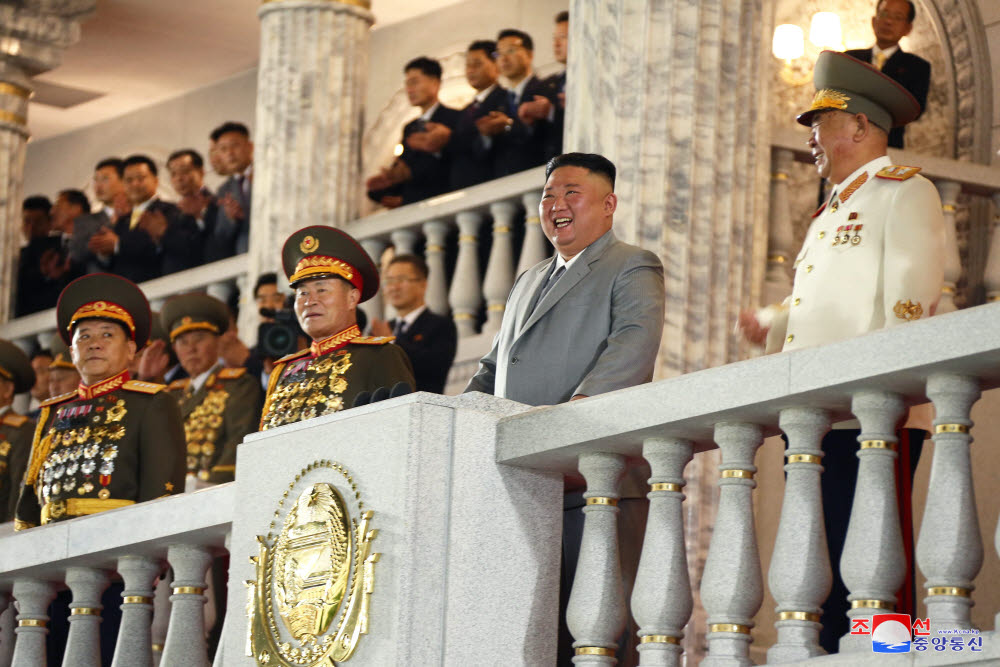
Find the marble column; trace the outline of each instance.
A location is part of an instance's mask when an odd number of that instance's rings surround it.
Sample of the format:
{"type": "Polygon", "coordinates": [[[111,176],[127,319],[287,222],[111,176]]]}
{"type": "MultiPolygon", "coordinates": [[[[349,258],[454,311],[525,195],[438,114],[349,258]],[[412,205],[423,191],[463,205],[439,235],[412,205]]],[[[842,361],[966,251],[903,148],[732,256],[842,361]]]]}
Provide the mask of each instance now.
{"type": "Polygon", "coordinates": [[[79,22],[93,12],[97,0],[64,0],[60,2],[0,3],[0,33],[5,37],[0,42],[0,229],[4,230],[0,236],[0,322],[12,319],[18,255],[21,242],[21,204],[23,196],[23,175],[26,146],[29,137],[28,118],[28,102],[34,88],[30,78],[60,65],[63,51],[79,40],[80,30],[79,22]]]}
{"type": "MultiPolygon", "coordinates": [[[[312,223],[338,227],[358,217],[362,195],[360,154],[364,95],[368,71],[369,29],[374,20],[368,0],[272,0],[260,5],[261,40],[255,125],[255,163],[248,264],[248,284],[252,284],[261,272],[280,270],[280,248],[287,237],[296,230],[312,223]]],[[[250,312],[240,328],[248,331],[255,317],[250,312]]]]}
{"type": "MultiPolygon", "coordinates": [[[[737,361],[740,350],[733,328],[739,309],[760,305],[767,257],[767,213],[771,154],[768,121],[768,40],[771,31],[773,3],[762,0],[603,0],[572,0],[564,150],[602,153],[618,166],[616,232],[620,238],[658,253],[666,268],[667,305],[656,379],[737,361]]],[[[687,469],[689,507],[685,523],[690,561],[696,570],[704,556],[711,534],[716,505],[714,494],[717,454],[698,454],[687,469]]],[[[705,616],[696,591],[695,604],[684,645],[687,661],[697,664],[703,652],[705,616]]]]}

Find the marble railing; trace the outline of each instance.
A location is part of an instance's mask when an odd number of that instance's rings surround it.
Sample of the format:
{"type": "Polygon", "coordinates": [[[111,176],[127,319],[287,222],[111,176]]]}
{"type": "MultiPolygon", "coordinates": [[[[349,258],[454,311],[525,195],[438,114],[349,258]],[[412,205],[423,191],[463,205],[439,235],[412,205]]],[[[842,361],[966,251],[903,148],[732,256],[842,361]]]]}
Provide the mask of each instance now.
{"type": "MultiPolygon", "coordinates": [[[[946,313],[956,310],[954,299],[957,285],[963,272],[956,235],[955,223],[959,196],[964,194],[992,200],[993,218],[983,236],[991,240],[982,276],[986,300],[991,301],[1000,299],[1000,235],[991,233],[1000,221],[1000,169],[986,165],[926,155],[910,151],[890,149],[889,153],[895,164],[921,166],[921,174],[935,183],[941,199],[945,221],[946,237],[945,280],[937,312],[946,313]]],[[[768,259],[765,287],[766,302],[776,302],[791,293],[791,262],[799,249],[794,242],[793,217],[790,209],[789,176],[793,161],[813,165],[813,159],[806,143],[808,135],[799,128],[773,128],[772,139],[771,201],[769,216],[768,259]]]]}
{"type": "Polygon", "coordinates": [[[7,609],[12,599],[17,601],[0,620],[0,666],[44,667],[50,609],[61,610],[69,619],[69,634],[62,653],[62,665],[93,666],[101,664],[101,597],[113,578],[122,580],[121,620],[114,649],[114,665],[121,667],[158,664],[208,667],[205,627],[206,575],[214,554],[222,553],[231,530],[235,495],[233,485],[222,485],[197,492],[173,496],[64,523],[56,523],[17,533],[6,532],[12,523],[0,527],[6,533],[0,537],[0,610],[7,609]],[[49,607],[58,592],[69,589],[73,600],[66,606],[49,607]]]}
{"type": "MultiPolygon", "coordinates": [[[[915,555],[931,629],[971,628],[970,610],[983,553],[970,460],[971,410],[983,390],[1000,386],[1000,347],[992,333],[1000,329],[1000,305],[986,305],[928,319],[826,346],[758,358],[502,419],[497,427],[497,462],[586,478],[582,544],[566,616],[579,664],[612,665],[628,612],[637,622],[641,665],[681,665],[681,642],[693,607],[683,527],[685,467],[699,452],[719,447],[718,510],[699,592],[707,614],[707,657],[700,665],[749,665],[753,623],[763,602],[764,584],[754,513],[771,509],[754,507],[755,455],[765,437],[784,433],[788,440],[783,503],[767,581],[775,601],[777,641],[767,649],[767,663],[797,662],[824,655],[818,644],[821,605],[829,592],[832,568],[827,554],[820,486],[823,453],[820,440],[831,424],[853,418],[860,420],[859,472],[845,549],[839,567],[850,594],[852,620],[891,610],[906,570],[895,492],[896,426],[907,406],[931,401],[936,411],[930,481],[915,555]],[[628,465],[641,458],[650,465],[649,514],[630,606],[626,603],[618,549],[620,483],[628,465]]],[[[884,656],[873,654],[869,636],[845,635],[839,647],[845,664],[883,664],[884,656]]],[[[998,659],[997,635],[986,633],[990,654],[912,654],[918,661],[998,659]]],[[[980,488],[979,503],[996,504],[995,494],[980,488]]]]}

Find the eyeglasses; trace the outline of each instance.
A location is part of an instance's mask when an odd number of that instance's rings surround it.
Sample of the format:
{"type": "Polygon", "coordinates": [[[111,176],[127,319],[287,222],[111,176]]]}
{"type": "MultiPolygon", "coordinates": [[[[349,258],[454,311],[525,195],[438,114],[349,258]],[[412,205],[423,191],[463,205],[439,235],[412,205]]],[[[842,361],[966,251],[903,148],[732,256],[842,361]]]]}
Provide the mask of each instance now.
{"type": "Polygon", "coordinates": [[[883,20],[887,20],[895,22],[908,22],[909,18],[908,14],[892,13],[883,10],[876,13],[876,18],[883,20]]]}
{"type": "Polygon", "coordinates": [[[393,285],[402,283],[413,282],[418,282],[422,279],[417,278],[403,277],[391,277],[382,279],[382,283],[385,285],[393,285]]]}
{"type": "Polygon", "coordinates": [[[518,53],[520,50],[526,48],[522,46],[518,46],[500,50],[494,51],[492,55],[494,59],[498,58],[501,56],[512,56],[518,53]]]}

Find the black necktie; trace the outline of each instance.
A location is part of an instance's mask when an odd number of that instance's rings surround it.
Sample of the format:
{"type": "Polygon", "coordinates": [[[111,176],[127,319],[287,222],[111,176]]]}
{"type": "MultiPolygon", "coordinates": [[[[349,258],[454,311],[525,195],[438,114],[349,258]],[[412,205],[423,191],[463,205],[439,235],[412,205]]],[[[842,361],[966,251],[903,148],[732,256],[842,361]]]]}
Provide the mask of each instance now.
{"type": "Polygon", "coordinates": [[[508,91],[507,95],[508,101],[508,115],[512,118],[517,118],[517,97],[515,91],[508,91]]]}
{"type": "Polygon", "coordinates": [[[543,286],[538,295],[533,310],[541,303],[545,296],[565,272],[565,265],[559,267],[549,278],[543,286]]]}

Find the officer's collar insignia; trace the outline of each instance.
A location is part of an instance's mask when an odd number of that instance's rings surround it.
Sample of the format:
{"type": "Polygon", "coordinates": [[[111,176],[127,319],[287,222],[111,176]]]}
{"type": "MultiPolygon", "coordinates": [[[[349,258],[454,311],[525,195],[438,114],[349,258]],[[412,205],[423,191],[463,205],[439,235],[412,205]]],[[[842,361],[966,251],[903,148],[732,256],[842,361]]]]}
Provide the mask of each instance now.
{"type": "Polygon", "coordinates": [[[80,398],[85,399],[95,398],[108,393],[120,387],[130,379],[130,372],[126,369],[119,374],[90,386],[81,383],[78,387],[77,392],[80,398]]]}
{"type": "Polygon", "coordinates": [[[838,197],[841,203],[846,203],[847,201],[854,193],[858,189],[868,180],[868,172],[862,172],[859,176],[852,181],[839,195],[838,197]]]}
{"type": "Polygon", "coordinates": [[[335,350],[342,347],[355,338],[359,337],[361,332],[356,324],[340,332],[322,340],[313,342],[310,346],[311,353],[314,358],[335,350]]]}

